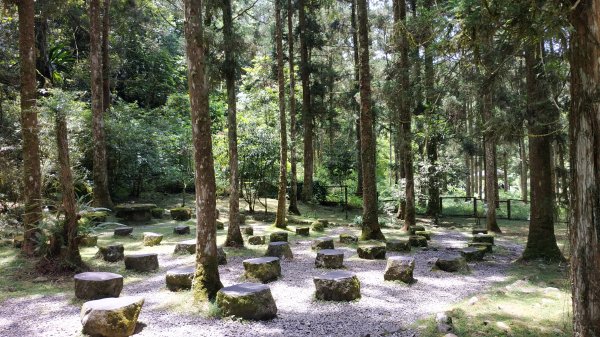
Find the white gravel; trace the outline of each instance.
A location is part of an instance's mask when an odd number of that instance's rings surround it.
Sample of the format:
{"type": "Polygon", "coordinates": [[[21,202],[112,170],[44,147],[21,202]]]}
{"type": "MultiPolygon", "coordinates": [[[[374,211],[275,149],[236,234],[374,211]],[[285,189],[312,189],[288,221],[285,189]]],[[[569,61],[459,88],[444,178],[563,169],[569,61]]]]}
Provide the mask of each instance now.
{"type": "MultiPolygon", "coordinates": [[[[470,265],[472,273],[467,275],[438,272],[432,272],[427,260],[454,252],[446,249],[464,247],[469,238],[462,233],[443,229],[435,229],[438,233],[433,235],[429,250],[414,249],[410,254],[416,259],[415,277],[418,283],[408,286],[397,283],[382,281],[386,260],[372,261],[358,259],[355,250],[343,247],[335,239],[336,247],[345,250],[345,265],[348,270],[356,273],[361,282],[362,297],[358,302],[341,303],[314,301],[314,288],[312,277],[327,271],[314,268],[315,253],[310,248],[310,240],[295,241],[291,246],[295,256],[294,261],[282,261],[282,278],[269,284],[278,308],[278,317],[271,321],[255,322],[208,318],[194,314],[184,314],[165,308],[164,300],[172,298],[164,284],[165,271],[178,266],[189,265],[194,257],[180,257],[169,254],[159,254],[160,270],[147,276],[140,281],[126,284],[121,295],[140,295],[145,297],[146,301],[139,319],[140,326],[135,336],[372,336],[419,336],[416,332],[407,328],[417,320],[443,310],[453,303],[472,296],[486,289],[491,283],[504,280],[509,263],[519,256],[522,246],[503,240],[496,243],[504,248],[502,254],[486,255],[486,261],[470,265]]],[[[72,293],[56,295],[9,299],[0,304],[0,336],[24,337],[41,336],[81,336],[81,326],[79,318],[80,302],[74,302],[72,293]]],[[[242,257],[228,257],[228,265],[220,267],[222,282],[226,286],[241,282],[240,276],[243,272],[242,257]]],[[[337,228],[331,231],[332,236],[349,229],[337,228]]],[[[256,233],[260,235],[261,227],[254,225],[256,233]]],[[[388,256],[401,255],[392,251],[388,256]]]]}

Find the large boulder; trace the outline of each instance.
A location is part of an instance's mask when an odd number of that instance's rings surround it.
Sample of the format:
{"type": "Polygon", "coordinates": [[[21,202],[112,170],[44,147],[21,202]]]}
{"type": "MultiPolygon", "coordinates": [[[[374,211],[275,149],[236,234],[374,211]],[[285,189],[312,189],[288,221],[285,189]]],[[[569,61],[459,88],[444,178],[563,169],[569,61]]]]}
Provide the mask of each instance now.
{"type": "Polygon", "coordinates": [[[486,251],[486,247],[468,247],[460,250],[461,255],[465,258],[467,262],[480,261],[482,261],[484,257],[486,251]]]}
{"type": "Polygon", "coordinates": [[[226,253],[222,247],[218,247],[217,250],[218,265],[226,265],[227,263],[226,253]]]}
{"type": "Polygon", "coordinates": [[[410,245],[413,247],[428,247],[427,240],[425,237],[418,235],[410,235],[409,238],[410,245]]]}
{"type": "Polygon", "coordinates": [[[157,270],[159,267],[157,255],[156,253],[139,253],[137,254],[126,255],[124,259],[125,267],[126,269],[141,272],[147,272],[157,270]]]}
{"type": "Polygon", "coordinates": [[[330,249],[322,249],[317,252],[317,255],[315,261],[315,267],[320,268],[327,268],[336,269],[343,268],[343,262],[344,254],[342,250],[330,249]]]}
{"type": "Polygon", "coordinates": [[[259,258],[255,258],[249,259],[243,261],[243,265],[245,270],[244,276],[249,279],[254,280],[260,281],[262,283],[267,283],[276,279],[281,276],[280,258],[275,257],[263,257],[259,258]]]}
{"type": "Polygon", "coordinates": [[[398,256],[388,257],[386,268],[384,274],[384,280],[401,281],[408,284],[415,282],[413,275],[415,264],[415,260],[411,257],[398,256]]]}
{"type": "Polygon", "coordinates": [[[176,234],[181,235],[190,234],[190,226],[184,225],[179,225],[175,227],[174,226],[173,233],[176,234]]]}
{"type": "Polygon", "coordinates": [[[358,237],[355,235],[347,233],[342,233],[339,235],[339,239],[340,243],[349,244],[354,244],[358,242],[358,237]]]}
{"type": "Polygon", "coordinates": [[[279,231],[280,232],[275,232],[270,234],[270,242],[288,242],[288,234],[287,232],[279,231]]]}
{"type": "Polygon", "coordinates": [[[129,236],[133,231],[133,227],[127,226],[122,226],[115,228],[113,232],[114,236],[129,236]]]}
{"type": "Polygon", "coordinates": [[[303,236],[309,236],[310,234],[310,227],[297,227],[296,230],[296,235],[303,236]]]}
{"type": "Polygon", "coordinates": [[[254,283],[243,283],[223,288],[218,291],[216,298],[216,304],[224,316],[234,316],[250,320],[265,320],[274,318],[277,314],[277,308],[269,287],[266,285],[254,283]]]}
{"type": "Polygon", "coordinates": [[[80,317],[83,328],[83,333],[88,335],[97,336],[124,337],[133,335],[135,330],[138,318],[144,303],[144,297],[138,297],[128,296],[117,298],[108,298],[90,301],[84,303],[81,310],[80,317]]]}
{"type": "Polygon", "coordinates": [[[278,258],[293,259],[293,254],[289,245],[289,243],[285,242],[271,242],[268,246],[265,256],[278,257],[278,258]]]}
{"type": "Polygon", "coordinates": [[[320,276],[317,276],[313,278],[316,290],[315,297],[320,300],[331,301],[350,301],[358,299],[361,297],[360,290],[360,282],[354,273],[343,271],[333,271],[320,276]]]}
{"type": "Polygon", "coordinates": [[[170,209],[170,214],[173,220],[180,221],[186,221],[190,219],[191,219],[192,214],[192,210],[190,208],[184,207],[180,207],[176,208],[170,209]]]}
{"type": "Polygon", "coordinates": [[[145,232],[143,235],[143,242],[144,246],[152,246],[159,245],[163,239],[163,235],[158,233],[149,232],[145,232]]]}
{"type": "Polygon", "coordinates": [[[260,245],[265,244],[265,236],[250,236],[248,239],[248,243],[251,245],[260,245]]]}
{"type": "Polygon", "coordinates": [[[371,245],[362,245],[357,248],[357,251],[359,258],[366,259],[385,259],[386,253],[386,246],[379,244],[375,244],[371,245]]]}
{"type": "Polygon", "coordinates": [[[473,242],[478,243],[488,243],[494,245],[494,236],[490,234],[484,234],[481,233],[473,235],[473,242]]]}
{"type": "Polygon", "coordinates": [[[149,221],[152,219],[152,214],[151,210],[157,207],[155,204],[120,204],[115,207],[115,213],[117,218],[121,218],[130,221],[140,222],[149,221]]]}
{"type": "Polygon", "coordinates": [[[114,273],[104,272],[85,272],[74,275],[75,291],[75,296],[80,299],[91,300],[112,297],[119,297],[123,287],[123,276],[114,273]]]}
{"type": "Polygon", "coordinates": [[[391,239],[393,240],[388,240],[386,243],[386,251],[403,252],[410,252],[411,248],[411,245],[409,240],[401,240],[391,239]]]}
{"type": "Polygon", "coordinates": [[[175,291],[191,289],[192,283],[194,277],[195,271],[195,266],[187,266],[168,270],[165,277],[167,288],[171,291],[175,291]]]}
{"type": "Polygon", "coordinates": [[[440,270],[448,272],[468,272],[469,268],[465,258],[459,255],[454,256],[444,257],[437,258],[435,262],[434,269],[440,270]]]}
{"type": "Polygon", "coordinates": [[[124,259],[124,246],[121,244],[113,244],[111,245],[98,247],[98,251],[96,254],[96,258],[101,258],[105,261],[110,262],[116,262],[124,259]]]}
{"type": "Polygon", "coordinates": [[[326,237],[322,238],[318,238],[312,241],[311,248],[313,250],[330,249],[334,249],[334,243],[332,238],[329,238],[326,237]]]}
{"type": "Polygon", "coordinates": [[[177,243],[174,250],[174,254],[195,254],[196,252],[196,242],[198,242],[194,239],[189,239],[191,240],[180,241],[182,242],[177,243]]]}

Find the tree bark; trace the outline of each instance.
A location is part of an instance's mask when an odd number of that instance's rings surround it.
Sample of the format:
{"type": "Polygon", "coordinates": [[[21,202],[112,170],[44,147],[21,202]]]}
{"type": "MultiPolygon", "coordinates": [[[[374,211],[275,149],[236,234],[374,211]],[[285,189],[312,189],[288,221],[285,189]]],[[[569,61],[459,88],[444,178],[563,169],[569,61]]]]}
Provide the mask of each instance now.
{"type": "MultiPolygon", "coordinates": [[[[356,12],[356,0],[351,0],[351,25],[353,49],[354,73],[354,84],[353,91],[355,97],[359,91],[359,57],[358,36],[358,32],[356,12]]],[[[357,157],[356,161],[357,169],[357,188],[355,194],[359,196],[363,196],[363,182],[361,153],[360,108],[360,104],[353,99],[352,102],[356,116],[355,126],[356,134],[356,149],[357,157]]]]}
{"type": "Polygon", "coordinates": [[[286,199],[287,179],[286,175],[287,167],[287,137],[285,105],[285,86],[284,71],[283,48],[283,33],[281,13],[281,0],[275,0],[276,41],[277,67],[277,71],[279,108],[280,130],[280,164],[277,211],[274,227],[282,228],[286,228],[286,199]]]}
{"type": "Polygon", "coordinates": [[[46,87],[47,82],[52,82],[52,72],[49,58],[48,37],[48,21],[45,13],[43,13],[35,19],[35,34],[37,54],[36,63],[37,75],[40,87],[46,87]]]}
{"type": "Polygon", "coordinates": [[[102,72],[103,102],[103,110],[105,113],[109,111],[110,107],[110,71],[109,48],[110,17],[110,0],[104,0],[103,7],[102,39],[102,72]]]}
{"type": "Polygon", "coordinates": [[[304,175],[302,193],[302,199],[306,202],[310,202],[313,196],[313,183],[314,161],[313,134],[313,120],[311,108],[310,77],[307,28],[306,21],[306,9],[305,0],[298,0],[299,10],[300,49],[301,58],[300,69],[303,96],[302,99],[302,115],[304,138],[303,145],[304,159],[303,163],[304,171],[304,175]]]}
{"type": "Polygon", "coordinates": [[[228,116],[227,115],[228,132],[229,167],[230,171],[229,222],[225,246],[234,247],[242,247],[244,243],[239,224],[239,177],[238,158],[237,135],[237,118],[236,95],[236,83],[235,85],[237,63],[234,50],[235,46],[233,27],[232,10],[232,4],[231,0],[223,0],[222,4],[223,18],[223,33],[225,58],[224,67],[224,75],[226,84],[227,94],[228,116]]]}
{"type": "Polygon", "coordinates": [[[23,148],[23,190],[25,208],[24,217],[24,242],[21,250],[28,256],[34,255],[35,245],[34,237],[37,230],[37,226],[42,217],[40,152],[39,143],[39,129],[36,105],[36,62],[34,18],[34,0],[23,0],[18,2],[19,30],[19,51],[21,67],[20,92],[21,121],[23,148]]]}
{"type": "Polygon", "coordinates": [[[521,197],[524,202],[528,202],[529,198],[528,187],[528,169],[526,148],[524,143],[524,139],[520,137],[519,142],[519,146],[521,163],[520,166],[521,171],[520,175],[521,197]]]}
{"type": "Polygon", "coordinates": [[[290,200],[288,210],[291,214],[300,215],[297,203],[297,161],[296,152],[297,138],[295,85],[294,45],[293,16],[294,11],[293,9],[292,0],[288,0],[287,3],[288,11],[287,15],[288,33],[288,60],[290,76],[290,92],[289,96],[290,124],[290,162],[291,166],[290,179],[290,200]]]}
{"type": "Polygon", "coordinates": [[[213,156],[212,152],[211,121],[209,110],[209,96],[208,79],[205,72],[206,64],[207,42],[204,37],[203,18],[203,11],[205,4],[203,0],[184,0],[185,20],[184,28],[185,32],[188,69],[188,81],[191,110],[192,133],[194,148],[196,208],[197,233],[196,268],[193,284],[194,297],[197,301],[207,299],[214,299],[222,284],[219,277],[216,240],[216,187],[213,156]]]}
{"type": "Polygon", "coordinates": [[[588,0],[586,1],[575,1],[571,13],[570,20],[574,30],[571,36],[570,60],[571,66],[571,109],[569,117],[569,133],[571,180],[570,188],[571,194],[570,202],[571,216],[570,221],[571,267],[574,337],[593,337],[600,336],[600,210],[600,103],[598,99],[600,92],[600,25],[600,0],[588,0]]]}
{"type": "Polygon", "coordinates": [[[360,115],[361,131],[361,144],[362,160],[363,182],[363,216],[362,233],[361,238],[364,240],[386,240],[379,226],[378,219],[377,191],[376,180],[376,142],[374,134],[374,118],[371,106],[371,79],[369,63],[368,12],[366,0],[357,0],[358,33],[359,45],[360,75],[360,99],[361,111],[360,115]]]}

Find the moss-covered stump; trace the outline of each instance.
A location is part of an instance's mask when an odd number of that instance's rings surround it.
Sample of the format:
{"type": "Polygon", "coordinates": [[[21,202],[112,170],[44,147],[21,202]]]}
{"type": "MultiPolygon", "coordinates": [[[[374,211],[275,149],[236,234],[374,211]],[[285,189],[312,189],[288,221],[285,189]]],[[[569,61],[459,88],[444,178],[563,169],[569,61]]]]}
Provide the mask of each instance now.
{"type": "Polygon", "coordinates": [[[196,252],[196,242],[198,242],[194,239],[189,239],[191,240],[180,241],[182,242],[177,243],[174,250],[174,254],[195,254],[196,252]]]}
{"type": "Polygon", "coordinates": [[[113,232],[114,236],[129,236],[133,231],[133,227],[127,226],[122,226],[115,228],[113,232]]]}
{"type": "Polygon", "coordinates": [[[222,221],[218,220],[216,220],[216,229],[219,230],[223,230],[224,228],[224,223],[222,221]]]}
{"type": "Polygon", "coordinates": [[[428,247],[427,240],[425,237],[418,235],[410,235],[409,238],[410,245],[413,247],[428,247]]]}
{"type": "Polygon", "coordinates": [[[350,301],[358,299],[361,297],[360,290],[360,282],[354,273],[343,271],[333,271],[320,276],[317,276],[313,278],[316,290],[315,295],[317,299],[328,301],[350,301]]]}
{"type": "Polygon", "coordinates": [[[154,204],[120,204],[115,207],[115,211],[116,217],[131,221],[141,222],[142,221],[148,221],[152,219],[152,215],[151,210],[158,207],[154,204]]]}
{"type": "Polygon", "coordinates": [[[87,211],[89,212],[84,212],[80,213],[81,219],[85,219],[91,223],[97,223],[106,222],[107,218],[107,212],[101,211],[87,211]]]}
{"type": "Polygon", "coordinates": [[[254,231],[252,226],[246,226],[248,227],[243,227],[242,232],[246,235],[250,236],[254,235],[254,231]]]}
{"type": "Polygon", "coordinates": [[[179,225],[175,227],[174,226],[173,232],[174,234],[183,235],[189,234],[191,233],[190,228],[190,226],[184,225],[179,225]]]}
{"type": "Polygon", "coordinates": [[[138,318],[144,303],[144,298],[135,296],[127,296],[118,298],[108,298],[85,302],[82,307],[80,315],[81,322],[83,326],[83,333],[88,335],[97,336],[123,337],[133,335],[135,330],[138,318]]]}
{"type": "Polygon", "coordinates": [[[277,307],[271,293],[270,289],[267,285],[255,283],[243,283],[223,288],[218,291],[216,298],[216,304],[223,316],[234,316],[249,320],[267,320],[276,317],[277,313],[277,307]]]}
{"type": "Polygon", "coordinates": [[[388,240],[386,243],[386,251],[403,252],[410,252],[411,248],[411,245],[409,240],[399,240],[391,239],[393,240],[388,240]]]}
{"type": "Polygon", "coordinates": [[[336,269],[343,268],[343,262],[344,254],[342,250],[330,249],[322,249],[317,252],[317,255],[315,261],[315,267],[320,268],[325,268],[336,269]]]}
{"type": "Polygon", "coordinates": [[[377,244],[373,245],[362,245],[357,248],[357,251],[359,258],[372,260],[375,259],[385,259],[386,253],[386,246],[377,244]]]}
{"type": "Polygon", "coordinates": [[[152,217],[156,219],[162,219],[162,218],[164,214],[164,209],[162,208],[158,208],[158,207],[150,210],[152,217]]]}
{"type": "Polygon", "coordinates": [[[468,247],[460,250],[461,255],[465,258],[467,262],[482,261],[484,257],[486,251],[486,247],[468,247]]]}
{"type": "Polygon", "coordinates": [[[296,235],[303,236],[309,236],[310,234],[310,227],[297,227],[295,231],[296,231],[296,235]]]}
{"type": "Polygon", "coordinates": [[[226,265],[227,263],[226,253],[222,247],[218,247],[217,250],[218,265],[226,265]]]}
{"type": "Polygon", "coordinates": [[[124,246],[121,244],[113,244],[111,245],[98,247],[98,251],[96,254],[96,258],[101,258],[105,261],[110,262],[116,262],[124,259],[124,246]]]}
{"type": "Polygon", "coordinates": [[[167,288],[171,291],[175,291],[186,290],[191,289],[192,283],[194,277],[195,271],[195,266],[187,266],[173,269],[167,271],[165,279],[167,288]]]}
{"type": "Polygon", "coordinates": [[[467,243],[468,247],[482,247],[484,248],[486,253],[492,253],[493,251],[493,245],[489,243],[475,242],[469,242],[471,243],[467,243]]]}
{"type": "Polygon", "coordinates": [[[411,257],[398,256],[388,257],[386,268],[384,274],[384,280],[389,281],[400,281],[405,283],[410,284],[415,282],[413,275],[415,264],[415,260],[411,257]]]}
{"type": "Polygon", "coordinates": [[[87,300],[92,300],[113,297],[119,297],[123,287],[123,277],[118,274],[106,272],[85,272],[74,275],[75,292],[75,296],[80,299],[87,300]]]}
{"type": "Polygon", "coordinates": [[[435,270],[440,270],[448,272],[468,272],[469,270],[466,260],[463,256],[457,255],[458,256],[443,257],[437,259],[433,268],[435,270]]]}
{"type": "Polygon", "coordinates": [[[243,265],[245,270],[244,276],[251,280],[258,281],[262,283],[267,283],[275,280],[281,276],[280,258],[275,257],[262,257],[249,259],[243,261],[243,265]]]}
{"type": "Polygon", "coordinates": [[[340,243],[347,244],[354,244],[358,242],[358,237],[355,235],[346,233],[342,233],[339,235],[339,239],[340,243]]]}
{"type": "Polygon", "coordinates": [[[473,236],[474,235],[481,234],[488,234],[488,230],[484,228],[476,228],[472,229],[472,231],[473,236]]]}
{"type": "Polygon", "coordinates": [[[157,255],[156,253],[141,253],[137,254],[126,255],[124,259],[125,268],[129,270],[133,270],[139,272],[147,272],[157,270],[159,267],[157,255]]]}
{"type": "Polygon", "coordinates": [[[473,236],[473,242],[478,243],[488,243],[494,245],[494,236],[489,234],[482,234],[480,233],[473,236]]]}
{"type": "Polygon", "coordinates": [[[427,230],[425,231],[416,231],[415,234],[416,235],[425,237],[427,241],[431,240],[431,231],[427,231],[427,230]]]}
{"type": "Polygon", "coordinates": [[[192,214],[192,210],[189,208],[183,207],[180,207],[176,208],[170,209],[170,214],[172,219],[178,221],[186,221],[190,219],[191,219],[192,214]]]}
{"type": "Polygon", "coordinates": [[[316,221],[312,223],[310,229],[315,232],[322,232],[324,231],[326,226],[323,222],[317,221],[316,221]]]}
{"type": "Polygon", "coordinates": [[[93,235],[86,235],[80,237],[79,245],[85,247],[93,247],[97,245],[98,237],[99,236],[93,235]]]}
{"type": "Polygon", "coordinates": [[[318,238],[314,240],[311,244],[311,249],[313,250],[330,249],[334,249],[334,243],[332,238],[325,237],[323,238],[318,238]]]}
{"type": "Polygon", "coordinates": [[[289,243],[285,242],[271,242],[268,246],[265,256],[268,256],[289,259],[293,259],[293,254],[289,245],[289,243]]]}
{"type": "Polygon", "coordinates": [[[275,232],[270,234],[270,242],[288,242],[288,233],[286,232],[278,231],[280,232],[275,232]]]}
{"type": "Polygon", "coordinates": [[[409,231],[410,235],[416,235],[414,234],[418,231],[423,231],[427,230],[422,226],[420,225],[410,226],[409,231]]]}
{"type": "Polygon", "coordinates": [[[248,243],[251,245],[260,245],[265,244],[265,237],[263,236],[250,236],[248,239],[248,243]]]}
{"type": "Polygon", "coordinates": [[[144,232],[143,235],[143,242],[144,246],[155,246],[160,244],[163,238],[163,235],[158,233],[148,232],[144,232]]]}

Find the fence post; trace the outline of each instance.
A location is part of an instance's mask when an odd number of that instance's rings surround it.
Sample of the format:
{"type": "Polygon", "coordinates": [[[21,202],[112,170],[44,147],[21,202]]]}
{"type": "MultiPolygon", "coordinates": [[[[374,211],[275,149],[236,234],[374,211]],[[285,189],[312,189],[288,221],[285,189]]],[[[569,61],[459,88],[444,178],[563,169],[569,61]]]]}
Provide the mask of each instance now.
{"type": "Polygon", "coordinates": [[[473,213],[474,217],[478,217],[477,208],[477,198],[475,197],[473,197],[473,213]]]}
{"type": "Polygon", "coordinates": [[[508,199],[507,202],[507,216],[510,221],[511,219],[511,199],[508,199]]]}

